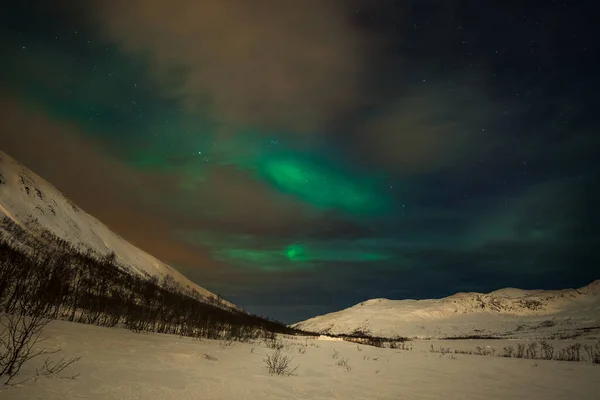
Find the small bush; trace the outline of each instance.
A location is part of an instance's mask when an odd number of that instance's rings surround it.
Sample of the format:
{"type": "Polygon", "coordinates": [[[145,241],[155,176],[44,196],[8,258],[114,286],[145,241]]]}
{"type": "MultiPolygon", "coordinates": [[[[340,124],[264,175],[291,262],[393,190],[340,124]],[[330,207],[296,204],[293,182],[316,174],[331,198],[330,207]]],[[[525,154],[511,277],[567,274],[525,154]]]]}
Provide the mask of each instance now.
{"type": "Polygon", "coordinates": [[[582,345],[579,343],[575,343],[565,348],[560,350],[556,359],[560,361],[564,361],[577,362],[582,361],[581,356],[581,351],[582,345]]]}
{"type": "Polygon", "coordinates": [[[380,348],[384,347],[384,343],[383,339],[374,337],[368,337],[365,342],[365,344],[376,347],[380,347],[380,348]]]}
{"type": "Polygon", "coordinates": [[[304,342],[299,344],[298,352],[301,354],[305,354],[308,347],[308,342],[306,338],[304,342]]]}
{"type": "Polygon", "coordinates": [[[540,340],[541,352],[541,358],[545,360],[552,360],[554,357],[554,349],[553,345],[549,343],[544,340],[542,340],[541,342],[540,340]]]}
{"type": "Polygon", "coordinates": [[[529,359],[536,359],[538,354],[538,346],[537,342],[531,342],[527,347],[526,353],[526,357],[529,359]]]}
{"type": "Polygon", "coordinates": [[[410,345],[405,342],[401,342],[399,347],[401,350],[412,351],[412,344],[410,344],[410,345]]]}
{"type": "Polygon", "coordinates": [[[515,357],[518,358],[524,358],[525,354],[525,344],[518,344],[517,347],[517,351],[515,357]]]}
{"type": "Polygon", "coordinates": [[[234,346],[235,342],[231,339],[227,339],[219,341],[219,348],[223,349],[234,346]]]}
{"type": "Polygon", "coordinates": [[[478,355],[486,356],[495,354],[495,350],[489,347],[489,346],[484,348],[484,347],[477,346],[475,354],[478,355]]]}
{"type": "Polygon", "coordinates": [[[458,349],[454,351],[456,352],[454,353],[459,354],[472,355],[473,353],[473,351],[471,350],[460,350],[458,349]]]}
{"type": "MultiPolygon", "coordinates": [[[[75,358],[68,358],[70,359],[62,358],[57,361],[53,361],[49,358],[46,359],[43,365],[40,369],[36,369],[36,380],[40,377],[46,377],[48,378],[52,376],[60,373],[68,368],[73,364],[79,361],[81,357],[77,357],[75,358]]],[[[77,374],[72,376],[66,377],[62,377],[60,378],[75,379],[80,374],[77,374]]]]}
{"type": "Polygon", "coordinates": [[[278,339],[277,335],[273,332],[268,332],[265,336],[264,340],[265,344],[268,348],[276,350],[280,350],[284,348],[285,346],[282,341],[278,339]]]}
{"type": "Polygon", "coordinates": [[[515,350],[513,346],[511,345],[504,347],[503,350],[502,357],[506,357],[509,358],[513,357],[514,351],[515,350]]]}
{"type": "Polygon", "coordinates": [[[585,345],[584,348],[588,355],[588,361],[595,364],[600,364],[600,340],[599,340],[593,345],[585,345]]]}
{"type": "Polygon", "coordinates": [[[339,358],[339,354],[341,354],[335,349],[334,348],[331,356],[333,360],[334,359],[335,360],[339,358]]]}
{"type": "Polygon", "coordinates": [[[349,364],[348,359],[349,358],[341,358],[337,360],[336,365],[339,366],[340,366],[347,370],[346,371],[350,372],[352,370],[352,366],[349,364]]]}
{"type": "Polygon", "coordinates": [[[298,366],[292,368],[290,365],[293,359],[287,356],[282,355],[279,349],[270,355],[267,354],[263,361],[265,363],[270,374],[279,375],[283,375],[290,376],[294,374],[298,367],[298,366]]]}

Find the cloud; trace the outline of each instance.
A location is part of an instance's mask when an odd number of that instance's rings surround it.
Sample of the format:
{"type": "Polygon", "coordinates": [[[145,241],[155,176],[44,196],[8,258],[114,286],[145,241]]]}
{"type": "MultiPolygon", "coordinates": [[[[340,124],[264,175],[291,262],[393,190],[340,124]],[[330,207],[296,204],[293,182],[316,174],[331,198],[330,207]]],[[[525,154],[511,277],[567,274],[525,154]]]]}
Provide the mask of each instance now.
{"type": "Polygon", "coordinates": [[[223,234],[226,239],[238,235],[250,235],[288,240],[296,238],[359,237],[367,233],[367,229],[341,217],[333,211],[319,211],[292,196],[281,193],[248,172],[229,166],[207,167],[201,179],[184,188],[181,181],[186,179],[179,169],[166,172],[154,170],[139,170],[110,156],[103,148],[102,143],[94,141],[78,125],[54,119],[32,104],[27,105],[6,95],[0,97],[0,127],[5,134],[0,137],[0,147],[46,179],[87,211],[98,218],[127,239],[166,262],[202,267],[206,267],[218,264],[200,242],[188,243],[175,235],[179,232],[209,232],[213,235],[223,234]]]}
{"type": "Polygon", "coordinates": [[[144,174],[108,156],[75,125],[50,118],[42,110],[0,93],[0,128],[3,133],[0,137],[0,148],[41,176],[87,211],[132,242],[159,258],[172,263],[184,263],[206,267],[211,265],[207,256],[197,249],[178,242],[169,235],[172,229],[184,220],[165,209],[156,210],[146,197],[149,188],[156,191],[169,190],[172,184],[168,179],[144,174]]]}
{"type": "Polygon", "coordinates": [[[202,179],[194,182],[181,194],[179,207],[189,215],[195,215],[200,222],[196,225],[202,230],[208,230],[214,234],[222,233],[255,235],[275,240],[282,238],[289,240],[296,238],[321,238],[333,235],[344,237],[357,237],[369,232],[369,230],[345,218],[334,210],[326,210],[318,209],[295,196],[281,192],[268,183],[262,180],[250,171],[237,168],[231,165],[219,165],[207,168],[202,179]]]}
{"type": "Polygon", "coordinates": [[[250,2],[242,0],[183,0],[175,2],[164,0],[137,0],[127,1],[110,0],[91,2],[87,12],[104,36],[117,43],[126,52],[144,55],[149,61],[166,94],[181,99],[193,112],[209,106],[222,122],[235,126],[259,125],[298,131],[314,131],[361,103],[361,81],[373,43],[368,43],[349,19],[349,1],[329,1],[259,0],[250,2]]]}
{"type": "Polygon", "coordinates": [[[356,134],[365,144],[361,149],[361,157],[367,156],[375,164],[401,172],[428,172],[451,166],[474,149],[482,145],[482,138],[487,137],[486,131],[493,106],[492,102],[480,91],[471,87],[431,83],[427,83],[412,88],[385,107],[383,111],[357,128],[356,134]]]}
{"type": "MultiPolygon", "coordinates": [[[[181,102],[189,114],[209,115],[219,123],[220,131],[229,134],[243,127],[258,127],[270,134],[302,133],[302,140],[313,146],[317,137],[331,135],[331,129],[366,108],[379,110],[378,115],[354,126],[344,135],[356,139],[355,145],[346,150],[368,160],[369,164],[402,172],[431,171],[450,166],[479,144],[493,106],[474,82],[480,80],[469,76],[470,87],[432,82],[414,87],[398,80],[399,71],[382,73],[399,95],[391,99],[373,87],[373,75],[390,56],[390,43],[400,41],[401,33],[392,38],[376,34],[354,20],[356,2],[349,0],[322,1],[260,0],[250,2],[242,0],[182,0],[174,3],[166,0],[106,0],[87,3],[86,14],[102,37],[117,44],[124,54],[135,55],[149,62],[151,74],[160,84],[162,93],[181,102]]],[[[380,3],[361,5],[378,10],[380,3]]]]}
{"type": "Polygon", "coordinates": [[[565,178],[552,180],[530,185],[509,196],[497,199],[490,199],[487,205],[478,217],[472,215],[470,228],[467,229],[470,245],[477,247],[499,243],[513,242],[550,247],[562,246],[567,247],[593,238],[598,215],[594,205],[597,201],[598,195],[594,190],[592,181],[584,178],[565,178]]]}

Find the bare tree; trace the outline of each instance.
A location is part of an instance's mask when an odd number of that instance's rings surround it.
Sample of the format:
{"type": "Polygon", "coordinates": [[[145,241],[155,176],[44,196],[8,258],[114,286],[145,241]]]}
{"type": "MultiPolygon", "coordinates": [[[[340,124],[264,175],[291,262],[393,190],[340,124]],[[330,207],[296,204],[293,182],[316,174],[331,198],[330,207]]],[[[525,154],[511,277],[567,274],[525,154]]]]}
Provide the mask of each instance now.
{"type": "Polygon", "coordinates": [[[525,350],[525,344],[523,344],[519,343],[518,345],[517,343],[517,351],[515,357],[518,358],[524,358],[525,350]]]}
{"type": "Polygon", "coordinates": [[[600,340],[599,340],[593,345],[586,344],[582,346],[586,352],[588,356],[588,361],[595,364],[600,364],[600,340]]]}
{"type": "Polygon", "coordinates": [[[554,357],[554,349],[553,345],[549,343],[544,340],[540,341],[542,359],[547,360],[552,360],[554,357]]]}
{"type": "Polygon", "coordinates": [[[509,357],[507,358],[513,357],[514,351],[514,347],[510,345],[509,346],[505,346],[503,349],[503,353],[502,356],[505,357],[509,357]]]}
{"type": "MultiPolygon", "coordinates": [[[[46,339],[41,336],[50,319],[40,314],[34,314],[27,316],[20,314],[5,314],[0,319],[0,326],[2,326],[0,333],[0,377],[7,380],[3,384],[8,385],[18,375],[22,367],[28,362],[42,355],[53,354],[60,350],[54,350],[40,349],[38,345],[46,339]]],[[[37,376],[49,376],[61,372],[80,359],[63,359],[56,362],[47,359],[37,376]]]]}
{"type": "Polygon", "coordinates": [[[0,322],[2,329],[0,333],[0,377],[8,377],[4,384],[9,384],[12,379],[18,374],[24,364],[28,361],[36,357],[46,354],[45,350],[37,350],[35,345],[44,340],[41,336],[43,330],[50,320],[40,315],[29,317],[18,314],[5,314],[0,322]]]}
{"type": "Polygon", "coordinates": [[[536,359],[537,357],[537,353],[538,349],[537,342],[531,342],[527,347],[526,354],[528,359],[536,359]]]}

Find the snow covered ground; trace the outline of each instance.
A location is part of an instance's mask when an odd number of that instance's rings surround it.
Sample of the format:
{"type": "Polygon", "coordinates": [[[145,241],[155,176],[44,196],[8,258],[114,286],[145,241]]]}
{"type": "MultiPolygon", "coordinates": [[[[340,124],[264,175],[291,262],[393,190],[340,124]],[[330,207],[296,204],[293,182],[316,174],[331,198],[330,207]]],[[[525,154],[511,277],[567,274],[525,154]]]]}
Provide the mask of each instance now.
{"type": "MultiPolygon", "coordinates": [[[[45,399],[123,399],[232,400],[255,399],[259,400],[284,399],[394,399],[541,399],[597,399],[600,392],[600,364],[518,359],[471,355],[448,356],[429,352],[430,345],[468,349],[487,344],[499,349],[509,341],[414,341],[412,351],[375,348],[346,342],[303,338],[286,338],[284,353],[294,357],[292,365],[299,365],[295,376],[270,376],[262,360],[273,351],[261,343],[236,343],[226,347],[222,342],[156,334],[136,334],[127,330],[55,321],[47,327],[45,347],[65,350],[55,356],[82,356],[81,360],[62,375],[80,374],[76,379],[45,378],[0,390],[0,399],[23,400],[45,399]],[[352,366],[351,372],[335,364],[332,356],[334,349],[352,366]],[[306,350],[303,354],[298,351],[306,343],[306,350]]],[[[32,376],[43,359],[23,369],[22,377],[32,376]]],[[[557,347],[569,345],[570,341],[559,341],[557,347]]]]}

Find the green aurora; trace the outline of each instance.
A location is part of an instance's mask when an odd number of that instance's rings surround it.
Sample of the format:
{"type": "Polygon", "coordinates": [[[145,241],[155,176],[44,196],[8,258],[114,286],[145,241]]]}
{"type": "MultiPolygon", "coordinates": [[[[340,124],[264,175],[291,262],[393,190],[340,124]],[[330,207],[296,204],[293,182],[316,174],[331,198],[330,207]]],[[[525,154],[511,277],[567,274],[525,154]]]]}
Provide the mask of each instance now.
{"type": "Polygon", "coordinates": [[[317,207],[326,208],[334,208],[353,213],[372,212],[384,212],[385,203],[381,195],[379,195],[364,182],[358,182],[350,178],[349,174],[343,175],[303,160],[290,158],[291,159],[273,159],[264,164],[264,174],[281,190],[296,195],[317,207]]]}
{"type": "MultiPolygon", "coordinates": [[[[255,44],[275,64],[263,69],[262,59],[249,52],[247,59],[238,50],[239,32],[225,25],[219,35],[191,37],[190,49],[205,47],[232,62],[203,69],[211,54],[179,54],[180,33],[114,37],[100,25],[84,22],[66,1],[33,11],[29,2],[13,2],[3,15],[0,72],[3,106],[1,149],[21,161],[129,241],[186,273],[201,286],[218,291],[239,306],[276,304],[297,286],[300,298],[288,300],[289,305],[308,308],[297,313],[309,317],[312,302],[340,306],[372,296],[398,296],[397,289],[419,296],[447,295],[456,290],[492,290],[497,286],[580,286],[598,277],[598,140],[593,84],[598,68],[580,62],[591,59],[593,40],[582,24],[566,26],[565,38],[541,47],[522,38],[538,38],[547,24],[521,23],[505,36],[506,20],[489,7],[489,15],[474,21],[468,7],[456,9],[456,20],[409,11],[413,23],[406,24],[407,13],[388,10],[363,21],[356,9],[349,10],[359,21],[358,37],[379,23],[390,26],[366,37],[396,35],[389,46],[371,46],[366,56],[355,47],[339,47],[354,35],[335,35],[332,48],[292,48],[301,63],[291,66],[269,53],[268,41],[255,44]],[[138,48],[129,41],[163,40],[176,38],[165,54],[151,46],[138,48]],[[342,70],[321,77],[330,67],[329,56],[361,55],[332,63],[342,70]],[[491,34],[482,36],[471,30],[482,23],[491,34]],[[305,287],[292,279],[299,275],[306,277],[305,287]],[[273,285],[252,286],[253,279],[273,285]],[[393,49],[392,54],[379,54],[383,47],[393,49]],[[339,96],[327,97],[344,86],[339,96]],[[81,153],[72,148],[81,143],[81,153]]],[[[546,10],[524,1],[506,7],[525,7],[528,20],[547,21],[546,10]]],[[[290,38],[283,28],[275,44],[306,35],[304,23],[290,38]]],[[[76,2],[91,11],[104,2],[76,2]]],[[[272,21],[251,21],[250,27],[262,27],[272,21]]],[[[261,14],[239,13],[240,17],[253,19],[261,14]]],[[[339,26],[325,24],[322,35],[339,26]]],[[[557,21],[569,12],[560,7],[557,21]]],[[[181,2],[181,8],[204,2],[181,2]]]]}

